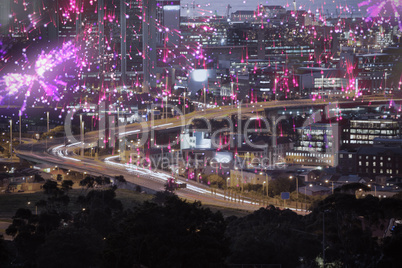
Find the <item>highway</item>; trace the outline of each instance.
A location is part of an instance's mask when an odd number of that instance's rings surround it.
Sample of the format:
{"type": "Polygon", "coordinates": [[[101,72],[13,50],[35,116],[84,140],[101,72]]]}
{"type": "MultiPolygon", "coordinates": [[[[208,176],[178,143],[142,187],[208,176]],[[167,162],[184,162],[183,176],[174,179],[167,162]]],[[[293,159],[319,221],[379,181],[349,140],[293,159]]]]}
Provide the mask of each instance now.
{"type": "MultiPolygon", "coordinates": [[[[80,157],[73,152],[82,146],[81,142],[69,140],[71,144],[65,145],[66,139],[61,139],[54,139],[47,143],[41,142],[33,144],[24,144],[19,146],[16,151],[18,157],[31,161],[39,163],[43,163],[90,174],[114,177],[117,175],[123,175],[127,181],[157,191],[164,190],[164,186],[168,177],[172,175],[158,170],[153,170],[119,162],[119,155],[110,156],[100,160],[96,160],[86,157],[80,157]]],[[[195,112],[179,117],[156,120],[152,120],[148,122],[136,123],[125,126],[124,132],[117,132],[119,138],[140,133],[143,131],[147,132],[153,129],[165,129],[184,126],[190,124],[194,118],[203,118],[207,119],[223,117],[238,113],[240,109],[241,114],[256,114],[261,111],[268,108],[277,108],[312,107],[321,105],[330,104],[330,101],[322,100],[313,101],[308,99],[301,100],[281,101],[275,101],[251,104],[243,104],[240,106],[230,106],[218,107],[201,112],[195,112]]],[[[230,198],[224,195],[223,191],[218,191],[212,195],[210,188],[202,184],[191,181],[184,181],[182,178],[182,182],[187,183],[187,188],[176,191],[179,197],[189,200],[198,200],[205,204],[249,210],[255,210],[262,206],[262,204],[258,204],[249,199],[245,198],[241,201],[230,198]]],[[[89,148],[98,145],[99,133],[96,131],[85,133],[85,138],[84,147],[89,148]]],[[[388,99],[375,98],[375,99],[360,100],[355,100],[356,106],[371,103],[389,103],[388,99]]],[[[353,103],[353,100],[332,100],[339,104],[353,103]]]]}
{"type": "MultiPolygon", "coordinates": [[[[66,169],[74,170],[97,176],[102,176],[113,177],[122,174],[127,181],[136,185],[157,191],[163,191],[165,183],[170,176],[170,174],[161,171],[151,170],[132,165],[117,162],[119,156],[110,156],[98,161],[93,159],[80,157],[72,153],[71,147],[67,147],[63,144],[59,145],[53,145],[63,141],[62,139],[55,139],[52,144],[48,143],[49,148],[46,151],[46,146],[44,142],[32,144],[22,144],[16,153],[18,157],[31,161],[42,163],[66,169]]],[[[234,202],[234,198],[229,198],[224,195],[223,191],[218,191],[212,194],[209,188],[205,185],[189,181],[182,180],[180,181],[187,184],[187,188],[176,191],[177,195],[183,199],[200,201],[205,204],[248,210],[253,210],[257,209],[261,206],[246,198],[241,203],[238,199],[234,202]]]]}
{"type": "MultiPolygon", "coordinates": [[[[130,124],[125,126],[125,133],[120,133],[120,136],[127,136],[149,131],[153,129],[165,129],[185,126],[191,124],[192,120],[196,118],[213,119],[221,118],[235,114],[245,115],[254,114],[257,116],[266,109],[290,108],[305,107],[310,107],[335,104],[339,105],[344,104],[356,103],[356,106],[367,105],[373,105],[376,103],[389,103],[391,99],[376,96],[374,97],[367,97],[356,99],[317,99],[313,101],[310,99],[304,99],[280,101],[272,101],[247,104],[222,106],[208,109],[204,111],[198,111],[172,118],[153,120],[146,122],[130,124]]],[[[95,142],[99,137],[99,133],[95,130],[94,132],[85,133],[85,144],[92,144],[93,147],[95,142]]],[[[402,99],[393,99],[394,102],[402,101],[402,99]]],[[[117,133],[117,128],[115,130],[117,133]]]]}

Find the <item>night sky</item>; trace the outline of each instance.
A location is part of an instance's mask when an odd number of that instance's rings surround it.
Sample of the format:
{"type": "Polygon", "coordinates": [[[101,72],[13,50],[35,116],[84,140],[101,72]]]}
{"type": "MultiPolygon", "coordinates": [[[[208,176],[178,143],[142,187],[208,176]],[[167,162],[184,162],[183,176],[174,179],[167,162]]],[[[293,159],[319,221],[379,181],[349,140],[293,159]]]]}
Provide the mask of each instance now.
{"type": "MultiPolygon", "coordinates": [[[[255,10],[259,4],[268,5],[280,5],[286,7],[286,9],[293,9],[293,0],[258,1],[260,0],[246,0],[224,1],[198,0],[194,3],[202,6],[197,9],[196,16],[200,16],[202,12],[206,14],[204,15],[213,14],[217,11],[218,15],[225,15],[228,2],[232,7],[230,12],[234,12],[238,10],[255,10]]],[[[342,6],[342,13],[346,11],[343,10],[346,6],[351,10],[355,16],[360,16],[366,13],[366,8],[362,7],[359,12],[358,4],[363,0],[337,0],[333,1],[317,0],[297,0],[296,5],[298,9],[310,10],[314,12],[321,7],[325,13],[328,8],[329,13],[335,13],[337,7],[339,11],[340,6],[342,6]]],[[[183,0],[180,2],[184,5],[190,3],[190,4],[194,1],[188,0],[183,0]]],[[[182,15],[186,15],[186,9],[182,9],[182,15]]],[[[190,13],[191,16],[191,10],[190,13]]]]}

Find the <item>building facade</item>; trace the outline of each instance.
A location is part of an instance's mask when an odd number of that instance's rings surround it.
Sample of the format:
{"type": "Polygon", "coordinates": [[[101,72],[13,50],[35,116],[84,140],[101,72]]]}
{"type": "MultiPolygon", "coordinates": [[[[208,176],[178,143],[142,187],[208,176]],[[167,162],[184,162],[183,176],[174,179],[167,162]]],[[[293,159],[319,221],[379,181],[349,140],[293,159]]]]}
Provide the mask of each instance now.
{"type": "Polygon", "coordinates": [[[339,149],[339,133],[340,133],[338,124],[315,123],[308,126],[302,127],[297,129],[297,139],[294,146],[293,151],[287,152],[286,155],[286,162],[293,164],[323,166],[337,166],[337,160],[336,153],[339,149]]]}

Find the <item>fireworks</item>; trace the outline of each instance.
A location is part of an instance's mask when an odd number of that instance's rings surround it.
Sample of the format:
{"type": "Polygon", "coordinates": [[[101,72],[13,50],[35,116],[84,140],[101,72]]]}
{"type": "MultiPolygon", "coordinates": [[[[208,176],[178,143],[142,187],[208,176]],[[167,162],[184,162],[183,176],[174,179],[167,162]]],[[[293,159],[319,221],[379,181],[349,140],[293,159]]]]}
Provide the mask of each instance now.
{"type": "Polygon", "coordinates": [[[400,15],[399,14],[402,10],[402,2],[399,0],[373,0],[368,0],[362,2],[358,4],[359,7],[366,6],[368,6],[367,11],[369,17],[375,17],[379,16],[381,12],[386,11],[386,6],[390,6],[394,14],[388,14],[391,16],[399,17],[400,15]]]}
{"type": "Polygon", "coordinates": [[[55,100],[59,100],[57,89],[58,89],[57,85],[66,86],[65,82],[61,81],[56,78],[52,79],[48,79],[44,74],[52,72],[54,68],[63,63],[74,58],[76,54],[77,49],[71,41],[63,44],[62,48],[53,50],[48,53],[42,52],[38,57],[35,63],[35,75],[12,73],[5,75],[1,81],[5,86],[5,90],[2,92],[4,96],[0,96],[0,101],[6,96],[14,96],[24,92],[24,102],[22,108],[24,111],[26,104],[27,98],[31,95],[31,91],[36,81],[44,91],[48,97],[51,97],[55,100]]]}

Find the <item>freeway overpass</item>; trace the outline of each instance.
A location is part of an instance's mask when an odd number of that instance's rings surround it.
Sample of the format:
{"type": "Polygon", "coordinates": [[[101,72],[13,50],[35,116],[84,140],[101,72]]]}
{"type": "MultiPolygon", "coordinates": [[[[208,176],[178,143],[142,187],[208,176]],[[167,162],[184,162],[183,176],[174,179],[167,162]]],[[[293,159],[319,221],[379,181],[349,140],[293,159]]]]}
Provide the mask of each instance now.
{"type": "MultiPolygon", "coordinates": [[[[74,150],[83,147],[89,148],[98,145],[99,134],[96,130],[85,134],[84,143],[76,142],[65,146],[65,139],[54,139],[47,149],[45,143],[29,144],[25,144],[19,147],[17,151],[17,156],[30,161],[41,163],[45,163],[92,174],[108,176],[123,175],[127,181],[158,191],[162,190],[166,181],[171,175],[162,171],[146,169],[133,165],[117,162],[119,156],[114,156],[108,157],[100,161],[75,155],[74,150]]],[[[356,103],[356,106],[361,105],[387,104],[391,100],[384,98],[371,98],[373,99],[341,100],[318,100],[314,101],[308,100],[276,101],[251,104],[242,104],[238,106],[230,106],[218,107],[200,112],[195,112],[179,117],[156,120],[148,122],[137,123],[125,126],[124,132],[117,132],[119,137],[129,136],[135,134],[154,129],[164,129],[188,125],[193,119],[202,117],[208,119],[244,113],[254,114],[262,111],[266,109],[270,110],[279,109],[283,107],[289,108],[302,107],[318,107],[328,105],[332,103],[337,103],[338,105],[356,103]]],[[[187,182],[189,187],[185,189],[178,191],[178,195],[183,198],[191,200],[199,200],[204,203],[227,207],[251,210],[261,207],[259,203],[249,199],[244,199],[240,203],[238,198],[229,197],[220,191],[213,194],[207,186],[197,183],[187,182]]],[[[392,100],[399,102],[402,99],[392,100]]],[[[76,139],[78,137],[68,137],[72,138],[76,139]]]]}

